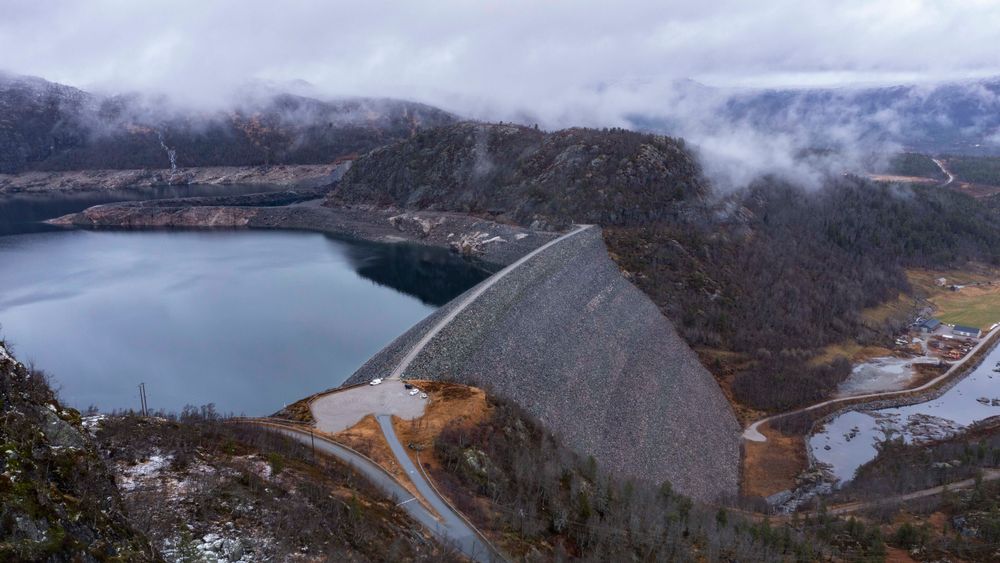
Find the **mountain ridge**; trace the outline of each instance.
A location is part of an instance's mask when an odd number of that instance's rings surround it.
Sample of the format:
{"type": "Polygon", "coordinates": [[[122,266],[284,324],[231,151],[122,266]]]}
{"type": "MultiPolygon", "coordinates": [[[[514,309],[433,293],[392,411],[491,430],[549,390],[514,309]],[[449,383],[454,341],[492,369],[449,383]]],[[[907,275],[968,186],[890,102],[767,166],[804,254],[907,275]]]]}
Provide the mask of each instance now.
{"type": "Polygon", "coordinates": [[[287,93],[255,93],[226,110],[195,110],[171,105],[166,99],[132,94],[101,96],[35,77],[26,77],[0,74],[0,173],[93,169],[120,169],[289,164],[326,164],[367,151],[382,144],[409,137],[421,129],[455,122],[453,114],[424,104],[383,98],[350,98],[328,101],[287,93]]]}

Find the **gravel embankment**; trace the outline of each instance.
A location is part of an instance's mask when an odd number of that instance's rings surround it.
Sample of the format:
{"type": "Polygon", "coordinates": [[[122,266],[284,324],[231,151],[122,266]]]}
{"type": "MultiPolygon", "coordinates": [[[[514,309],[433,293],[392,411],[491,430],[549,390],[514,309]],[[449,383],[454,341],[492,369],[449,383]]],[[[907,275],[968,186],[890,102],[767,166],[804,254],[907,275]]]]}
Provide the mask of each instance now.
{"type": "MultiPolygon", "coordinates": [[[[608,255],[598,228],[592,228],[556,245],[516,269],[473,302],[429,343],[405,372],[405,377],[450,380],[487,388],[520,404],[572,447],[629,476],[657,482],[669,480],[680,492],[704,501],[738,492],[739,426],[717,384],[659,309],[637,288],[624,279],[608,255]]],[[[456,299],[411,329],[370,360],[348,380],[348,384],[388,374],[416,341],[461,299],[456,299]]]]}

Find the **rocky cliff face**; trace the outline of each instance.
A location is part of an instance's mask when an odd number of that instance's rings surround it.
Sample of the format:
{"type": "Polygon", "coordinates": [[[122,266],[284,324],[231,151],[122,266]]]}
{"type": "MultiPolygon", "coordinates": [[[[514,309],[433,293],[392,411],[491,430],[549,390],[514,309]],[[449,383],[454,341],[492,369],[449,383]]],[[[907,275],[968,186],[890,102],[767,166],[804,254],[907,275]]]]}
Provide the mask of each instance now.
{"type": "Polygon", "coordinates": [[[89,437],[82,429],[80,414],[75,410],[61,406],[40,373],[31,371],[15,360],[0,341],[0,561],[104,561],[109,560],[152,561],[159,560],[144,536],[134,530],[126,519],[115,484],[89,437]]]}
{"type": "Polygon", "coordinates": [[[448,113],[426,105],[395,100],[367,99],[324,101],[287,94],[254,95],[227,111],[202,112],[171,107],[166,100],[127,96],[103,97],[40,79],[0,74],[0,173],[14,173],[30,170],[130,169],[217,166],[241,166],[332,163],[339,158],[364,152],[388,142],[408,138],[423,128],[453,123],[454,118],[448,113]]]}
{"type": "Polygon", "coordinates": [[[418,133],[411,139],[377,149],[358,159],[329,199],[329,205],[370,204],[408,209],[456,211],[494,217],[523,224],[562,226],[571,223],[630,224],[650,222],[675,212],[677,202],[701,197],[705,192],[699,166],[680,140],[622,130],[569,129],[548,134],[528,127],[467,122],[418,133]]]}

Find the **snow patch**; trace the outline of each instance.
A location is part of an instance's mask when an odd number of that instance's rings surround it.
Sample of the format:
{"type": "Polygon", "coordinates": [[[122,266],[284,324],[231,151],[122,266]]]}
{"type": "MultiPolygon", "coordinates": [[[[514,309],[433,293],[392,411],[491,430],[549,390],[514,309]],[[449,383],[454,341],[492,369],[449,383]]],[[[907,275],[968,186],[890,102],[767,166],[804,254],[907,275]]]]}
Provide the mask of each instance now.
{"type": "Polygon", "coordinates": [[[133,490],[139,483],[138,482],[149,478],[157,474],[168,465],[173,458],[172,455],[163,456],[161,455],[153,455],[146,461],[130,467],[123,468],[120,479],[120,485],[122,489],[129,491],[133,490]]]}

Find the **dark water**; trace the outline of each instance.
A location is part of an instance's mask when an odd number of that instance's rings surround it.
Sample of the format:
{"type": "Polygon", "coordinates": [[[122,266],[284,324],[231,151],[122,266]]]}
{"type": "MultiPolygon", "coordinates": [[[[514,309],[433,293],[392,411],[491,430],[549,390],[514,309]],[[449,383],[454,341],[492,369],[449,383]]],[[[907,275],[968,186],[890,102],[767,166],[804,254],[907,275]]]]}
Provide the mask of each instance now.
{"type": "Polygon", "coordinates": [[[259,185],[187,185],[93,192],[47,194],[32,193],[0,195],[0,235],[39,232],[51,232],[62,228],[44,224],[42,221],[81,211],[91,206],[108,203],[126,201],[188,197],[239,195],[264,192],[275,189],[259,185]]]}
{"type": "Polygon", "coordinates": [[[315,233],[272,231],[59,231],[0,237],[0,326],[19,358],[47,371],[61,388],[60,396],[78,409],[97,404],[102,410],[138,407],[137,384],[145,382],[151,408],[172,410],[214,402],[219,411],[263,415],[319,390],[338,385],[373,354],[440,305],[484,278],[488,274],[446,251],[406,245],[382,245],[340,241],[315,233]]]}

